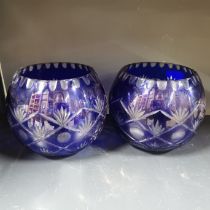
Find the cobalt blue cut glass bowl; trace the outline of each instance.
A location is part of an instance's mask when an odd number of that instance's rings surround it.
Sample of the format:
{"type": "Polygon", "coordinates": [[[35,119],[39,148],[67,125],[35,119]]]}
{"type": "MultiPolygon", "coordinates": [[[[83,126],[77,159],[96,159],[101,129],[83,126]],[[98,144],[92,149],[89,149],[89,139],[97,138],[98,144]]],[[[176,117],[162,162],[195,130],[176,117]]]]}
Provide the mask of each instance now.
{"type": "Polygon", "coordinates": [[[9,88],[7,100],[8,120],[12,129],[21,142],[35,152],[47,156],[53,156],[57,157],[68,156],[74,154],[93,142],[102,129],[106,114],[106,108],[107,104],[104,90],[93,68],[85,65],[72,63],[48,63],[44,64],[37,64],[28,66],[19,70],[14,76],[9,88]]]}
{"type": "Polygon", "coordinates": [[[144,150],[156,153],[169,151],[176,148],[190,140],[199,124],[203,120],[205,113],[205,98],[204,89],[198,74],[193,70],[185,66],[167,63],[145,62],[130,64],[121,69],[116,78],[112,87],[109,98],[110,112],[119,127],[128,138],[131,144],[136,147],[140,148],[144,150]]]}

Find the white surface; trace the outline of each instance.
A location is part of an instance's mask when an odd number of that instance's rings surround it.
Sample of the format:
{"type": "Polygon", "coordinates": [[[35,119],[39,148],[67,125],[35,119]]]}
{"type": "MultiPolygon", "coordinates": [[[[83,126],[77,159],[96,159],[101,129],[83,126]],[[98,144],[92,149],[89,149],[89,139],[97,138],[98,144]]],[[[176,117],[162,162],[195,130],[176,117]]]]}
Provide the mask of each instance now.
{"type": "Polygon", "coordinates": [[[1,134],[0,149],[0,209],[5,210],[103,210],[170,210],[209,210],[210,187],[210,142],[208,129],[210,122],[210,118],[206,118],[199,130],[198,135],[189,143],[181,148],[165,154],[157,155],[152,155],[136,149],[123,142],[120,138],[118,134],[108,122],[102,134],[94,146],[89,147],[76,155],[65,159],[55,160],[51,160],[32,153],[26,150],[21,146],[15,142],[7,128],[1,124],[0,128],[5,131],[1,134]],[[103,147],[99,145],[103,142],[103,147]]]}

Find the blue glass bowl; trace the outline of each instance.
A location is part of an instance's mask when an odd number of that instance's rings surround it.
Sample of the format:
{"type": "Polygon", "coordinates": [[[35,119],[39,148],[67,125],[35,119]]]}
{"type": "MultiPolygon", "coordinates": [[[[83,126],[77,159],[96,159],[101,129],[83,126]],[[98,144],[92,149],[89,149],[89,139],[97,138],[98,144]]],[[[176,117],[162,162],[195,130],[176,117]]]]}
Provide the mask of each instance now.
{"type": "Polygon", "coordinates": [[[145,62],[143,63],[138,63],[130,64],[122,68],[118,74],[111,89],[109,102],[110,106],[110,112],[119,127],[128,138],[131,144],[134,146],[150,152],[165,152],[176,148],[189,141],[195,132],[196,129],[205,116],[205,98],[204,89],[198,74],[193,70],[187,67],[179,65],[167,63],[145,62]]]}
{"type": "Polygon", "coordinates": [[[28,66],[19,70],[14,76],[9,88],[7,100],[8,120],[13,131],[22,142],[25,145],[35,152],[47,156],[54,156],[58,157],[67,156],[74,154],[93,142],[102,129],[106,114],[106,108],[107,104],[104,90],[93,68],[82,64],[66,63],[48,63],[44,64],[37,64],[28,66]]]}

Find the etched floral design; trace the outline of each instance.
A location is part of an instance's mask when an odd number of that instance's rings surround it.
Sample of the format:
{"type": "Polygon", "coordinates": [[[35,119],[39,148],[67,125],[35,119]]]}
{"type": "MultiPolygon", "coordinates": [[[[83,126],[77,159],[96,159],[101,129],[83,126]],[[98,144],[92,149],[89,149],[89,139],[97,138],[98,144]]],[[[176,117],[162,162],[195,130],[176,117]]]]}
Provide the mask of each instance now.
{"type": "Polygon", "coordinates": [[[72,130],[74,126],[74,120],[72,118],[72,120],[67,122],[65,126],[66,128],[72,130]]]}
{"type": "Polygon", "coordinates": [[[28,120],[27,125],[28,123],[28,128],[32,128],[33,126],[33,119],[31,118],[32,119],[28,120]]]}
{"type": "Polygon", "coordinates": [[[196,108],[193,113],[194,118],[198,118],[199,112],[199,108],[196,108]]]}
{"type": "Polygon", "coordinates": [[[200,124],[200,120],[197,119],[196,118],[192,124],[194,130],[196,130],[196,129],[199,125],[200,124]]]}
{"type": "Polygon", "coordinates": [[[15,116],[18,120],[20,123],[24,121],[26,119],[27,115],[27,113],[26,113],[24,108],[19,106],[14,110],[14,112],[15,116]]]}
{"type": "Polygon", "coordinates": [[[157,135],[158,135],[164,131],[165,130],[162,126],[159,121],[156,121],[156,123],[154,123],[154,120],[151,120],[149,124],[149,129],[152,133],[152,134],[156,136],[157,135]]]}
{"type": "Polygon", "coordinates": [[[144,116],[145,111],[142,111],[142,109],[140,109],[136,106],[133,106],[129,105],[127,109],[129,115],[132,120],[137,120],[141,118],[142,118],[143,114],[144,116]]]}
{"type": "Polygon", "coordinates": [[[203,119],[205,116],[205,109],[202,109],[200,112],[198,117],[200,118],[198,119],[203,119]]]}
{"type": "Polygon", "coordinates": [[[84,121],[79,127],[79,136],[82,137],[84,136],[92,129],[93,125],[93,121],[91,119],[90,114],[87,118],[86,117],[84,121]]]}
{"type": "Polygon", "coordinates": [[[173,112],[172,113],[172,120],[173,120],[179,123],[184,121],[187,117],[189,113],[188,109],[186,108],[184,108],[180,107],[179,109],[173,112]]]}
{"type": "Polygon", "coordinates": [[[72,84],[75,88],[79,88],[80,86],[80,80],[78,79],[74,79],[72,80],[72,84]]]}
{"type": "Polygon", "coordinates": [[[44,148],[40,147],[40,151],[43,153],[47,154],[50,153],[49,149],[48,148],[44,148]]]}
{"type": "Polygon", "coordinates": [[[157,86],[159,89],[160,90],[165,90],[167,86],[167,81],[157,81],[157,86]]]}
{"type": "Polygon", "coordinates": [[[143,76],[142,77],[137,79],[136,84],[137,87],[139,88],[143,87],[146,83],[146,78],[147,77],[143,76]]]}
{"type": "Polygon", "coordinates": [[[68,109],[64,109],[62,106],[61,109],[56,111],[54,114],[54,117],[59,124],[59,125],[63,126],[66,125],[66,124],[69,120],[70,114],[71,113],[66,110],[68,109]]]}
{"type": "Polygon", "coordinates": [[[85,147],[85,145],[86,147],[88,143],[85,141],[81,143],[77,148],[77,149],[81,149],[85,147]]]}
{"type": "Polygon", "coordinates": [[[205,109],[205,105],[201,104],[200,107],[200,111],[198,115],[199,120],[200,119],[203,119],[205,116],[206,110],[205,109]]]}
{"type": "Polygon", "coordinates": [[[46,138],[47,134],[49,134],[51,130],[52,131],[54,130],[54,126],[52,126],[46,121],[44,121],[44,123],[39,122],[35,122],[34,124],[34,128],[32,132],[33,132],[34,136],[35,139],[39,139],[42,140],[46,138]]]}
{"type": "Polygon", "coordinates": [[[103,100],[101,100],[97,95],[97,98],[96,98],[94,107],[97,112],[102,112],[104,108],[104,104],[103,100]]]}

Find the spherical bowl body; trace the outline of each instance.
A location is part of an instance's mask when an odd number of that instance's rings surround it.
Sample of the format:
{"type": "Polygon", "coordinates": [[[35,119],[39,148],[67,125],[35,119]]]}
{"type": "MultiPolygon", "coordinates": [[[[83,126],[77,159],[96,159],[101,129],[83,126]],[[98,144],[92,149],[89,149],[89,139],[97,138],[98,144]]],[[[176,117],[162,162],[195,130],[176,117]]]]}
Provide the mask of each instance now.
{"type": "Polygon", "coordinates": [[[14,76],[9,88],[7,100],[8,120],[12,129],[21,142],[35,152],[47,156],[66,156],[71,155],[77,152],[93,142],[102,128],[106,113],[106,97],[102,86],[96,74],[92,68],[81,64],[65,63],[49,63],[45,64],[35,64],[19,70],[14,76]]]}
{"type": "Polygon", "coordinates": [[[110,112],[118,125],[123,132],[128,138],[131,144],[146,151],[157,152],[165,152],[176,148],[190,140],[198,126],[204,117],[205,113],[205,99],[204,90],[200,79],[197,73],[190,68],[179,65],[164,63],[151,63],[150,62],[131,64],[123,67],[117,76],[110,92],[110,112]]]}

